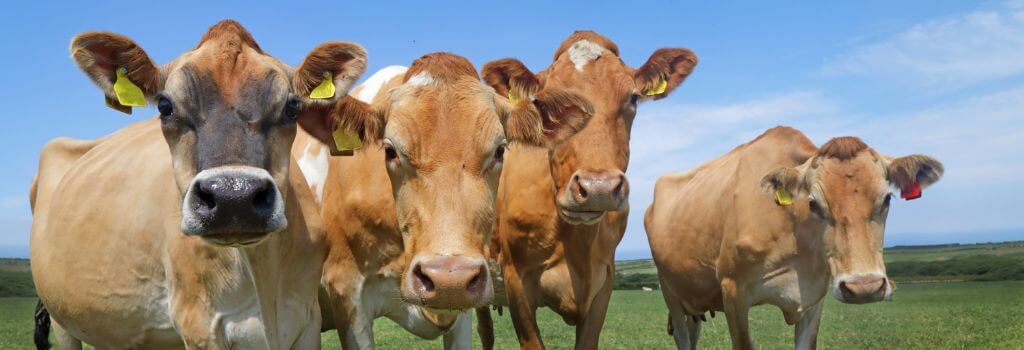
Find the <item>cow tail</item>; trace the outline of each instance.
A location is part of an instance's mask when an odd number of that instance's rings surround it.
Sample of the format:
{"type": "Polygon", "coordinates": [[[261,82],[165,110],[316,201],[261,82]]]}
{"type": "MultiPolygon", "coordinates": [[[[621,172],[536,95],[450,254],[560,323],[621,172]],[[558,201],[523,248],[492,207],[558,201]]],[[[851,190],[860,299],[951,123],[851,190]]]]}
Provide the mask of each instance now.
{"type": "Polygon", "coordinates": [[[51,348],[51,345],[49,341],[49,337],[51,330],[51,322],[50,315],[41,300],[38,300],[35,312],[35,318],[34,341],[37,350],[47,350],[51,348]]]}
{"type": "Polygon", "coordinates": [[[493,350],[495,338],[494,337],[493,320],[487,305],[476,309],[476,312],[478,320],[477,329],[483,349],[488,350],[493,350]]]}

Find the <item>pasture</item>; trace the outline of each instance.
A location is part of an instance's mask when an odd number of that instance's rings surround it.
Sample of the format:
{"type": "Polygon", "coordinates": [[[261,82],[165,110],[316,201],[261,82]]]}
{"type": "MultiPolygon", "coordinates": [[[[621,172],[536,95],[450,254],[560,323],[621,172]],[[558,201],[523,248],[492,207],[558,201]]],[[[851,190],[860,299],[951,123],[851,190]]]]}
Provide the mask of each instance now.
{"type": "MultiPolygon", "coordinates": [[[[823,348],[888,349],[1017,349],[1024,347],[1024,281],[970,282],[923,284],[901,284],[892,301],[858,306],[841,304],[829,297],[825,308],[819,342],[823,348]]],[[[673,346],[671,338],[666,335],[666,309],[659,292],[616,291],[613,296],[606,324],[601,337],[602,349],[667,349],[673,346]]],[[[0,298],[0,349],[33,349],[31,342],[35,298],[0,298]]],[[[793,329],[785,325],[780,313],[772,307],[757,307],[751,311],[751,326],[754,338],[762,349],[792,348],[793,329]]],[[[376,324],[377,344],[380,349],[441,349],[440,340],[422,341],[402,331],[389,320],[379,319],[376,324]]],[[[542,308],[539,313],[539,321],[546,344],[553,349],[571,348],[574,332],[552,312],[542,308]]],[[[724,316],[720,313],[704,326],[701,341],[703,349],[729,349],[728,332],[724,316]]],[[[497,349],[519,348],[507,311],[503,317],[492,312],[496,325],[497,349]]],[[[339,349],[336,333],[323,333],[324,349],[339,349]]]]}

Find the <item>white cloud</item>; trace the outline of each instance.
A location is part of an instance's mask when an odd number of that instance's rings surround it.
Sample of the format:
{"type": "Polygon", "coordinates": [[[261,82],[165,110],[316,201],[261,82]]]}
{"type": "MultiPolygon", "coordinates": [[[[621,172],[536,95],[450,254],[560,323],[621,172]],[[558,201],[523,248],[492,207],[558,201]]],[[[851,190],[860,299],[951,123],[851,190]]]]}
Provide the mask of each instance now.
{"type": "Polygon", "coordinates": [[[1024,74],[1024,1],[1009,2],[997,9],[977,11],[948,18],[921,23],[879,42],[857,47],[850,53],[826,65],[824,72],[832,74],[860,74],[882,77],[898,76],[904,82],[909,82],[941,89],[947,89],[1024,74]]]}

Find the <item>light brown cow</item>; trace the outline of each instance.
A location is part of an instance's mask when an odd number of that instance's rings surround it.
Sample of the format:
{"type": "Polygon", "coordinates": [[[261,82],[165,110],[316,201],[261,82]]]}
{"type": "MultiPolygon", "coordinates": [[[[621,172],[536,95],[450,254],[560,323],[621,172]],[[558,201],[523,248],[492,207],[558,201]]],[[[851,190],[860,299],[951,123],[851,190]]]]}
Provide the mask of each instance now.
{"type": "MultiPolygon", "coordinates": [[[[563,42],[549,67],[535,75],[516,59],[505,59],[489,63],[483,67],[484,79],[498,92],[515,100],[527,99],[540,89],[561,88],[578,91],[594,103],[595,116],[585,128],[553,151],[512,147],[508,155],[508,167],[502,176],[498,197],[498,219],[494,251],[498,251],[513,321],[522,348],[543,348],[535,316],[536,308],[547,306],[561,315],[566,322],[576,326],[576,349],[596,348],[612,288],[614,275],[614,252],[625,230],[628,213],[628,186],[624,173],[628,164],[630,131],[638,102],[663,98],[683,82],[697,64],[697,56],[686,48],[664,48],[657,50],[640,69],[629,68],[620,58],[617,46],[605,37],[590,31],[578,31],[563,42]]],[[[479,312],[483,325],[490,319],[487,309],[479,312]]],[[[489,347],[491,336],[485,328],[481,336],[489,347]]]]}
{"type": "MultiPolygon", "coordinates": [[[[117,110],[132,111],[121,103],[128,83],[138,88],[139,99],[157,105],[161,116],[136,123],[92,143],[58,138],[44,147],[31,195],[34,215],[31,237],[32,273],[40,299],[49,311],[62,349],[81,349],[82,341],[101,349],[167,348],[212,349],[318,349],[320,322],[317,289],[325,248],[322,228],[315,203],[289,152],[299,122],[316,126],[305,119],[328,118],[319,105],[330,106],[348,90],[365,68],[365,51],[358,45],[335,42],[317,46],[296,71],[265,53],[241,25],[228,19],[211,27],[197,47],[160,68],[128,37],[104,32],[87,32],[74,37],[71,46],[73,60],[98,85],[117,110]],[[316,85],[333,83],[337,91],[318,102],[304,98],[316,85]],[[328,71],[334,80],[322,79],[328,71]]],[[[331,121],[335,124],[354,124],[350,121],[331,121]]]]}
{"type": "MultiPolygon", "coordinates": [[[[530,98],[511,103],[483,84],[469,60],[447,53],[433,53],[417,59],[409,68],[387,67],[353,91],[353,95],[372,103],[365,112],[377,115],[385,125],[379,142],[372,140],[352,157],[334,157],[327,161],[326,153],[316,140],[295,144],[294,151],[311,186],[322,194],[322,213],[330,247],[324,268],[323,283],[333,309],[334,323],[346,348],[373,348],[373,319],[384,315],[420,337],[435,338],[444,333],[445,348],[471,348],[471,314],[463,312],[490,303],[494,291],[484,253],[494,224],[495,195],[507,145],[551,147],[584,127],[593,109],[583,97],[557,88],[542,89],[530,98]]],[[[342,110],[352,114],[360,104],[350,101],[342,110]]]]}
{"type": "Polygon", "coordinates": [[[818,148],[798,130],[779,126],[723,156],[685,173],[664,175],[656,183],[653,202],[645,214],[645,225],[666,303],[670,311],[670,328],[679,349],[695,349],[704,312],[725,311],[734,349],[754,348],[748,329],[748,309],[754,305],[768,304],[780,307],[788,324],[796,324],[795,340],[797,349],[815,348],[823,299],[830,290],[840,302],[860,304],[890,298],[894,286],[887,281],[882,253],[883,235],[893,186],[903,189],[906,199],[940,179],[944,166],[934,159],[921,155],[892,158],[878,153],[854,137],[835,138],[818,148]]]}

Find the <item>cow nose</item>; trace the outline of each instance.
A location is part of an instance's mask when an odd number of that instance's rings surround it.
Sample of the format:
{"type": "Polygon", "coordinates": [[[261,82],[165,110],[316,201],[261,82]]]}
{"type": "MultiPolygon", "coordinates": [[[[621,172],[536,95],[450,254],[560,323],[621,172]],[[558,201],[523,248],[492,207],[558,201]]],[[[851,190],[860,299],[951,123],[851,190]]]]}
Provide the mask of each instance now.
{"type": "Polygon", "coordinates": [[[196,182],[196,188],[194,192],[198,199],[197,211],[200,215],[209,216],[215,215],[217,211],[224,211],[228,213],[239,215],[259,215],[267,213],[273,208],[275,197],[271,194],[275,190],[272,179],[246,175],[227,175],[201,179],[196,182]]]}
{"type": "Polygon", "coordinates": [[[619,171],[603,171],[599,172],[589,171],[577,171],[571,179],[568,188],[573,200],[578,207],[573,210],[586,211],[607,211],[618,210],[625,201],[628,195],[628,182],[624,174],[619,171]]]}
{"type": "Polygon", "coordinates": [[[483,260],[457,256],[437,256],[430,259],[425,259],[411,266],[409,295],[406,299],[414,303],[435,309],[462,310],[476,307],[490,299],[488,286],[489,282],[487,270],[483,260]]]}
{"type": "Polygon", "coordinates": [[[865,276],[845,279],[841,279],[838,284],[838,288],[840,293],[840,301],[845,303],[858,304],[868,303],[880,301],[886,297],[887,279],[883,276],[865,276]]]}
{"type": "Polygon", "coordinates": [[[187,234],[203,236],[216,236],[221,240],[235,241],[228,244],[243,244],[259,235],[275,231],[284,227],[285,223],[280,193],[270,174],[263,169],[247,167],[227,167],[206,170],[197,175],[186,195],[183,211],[182,231],[187,234]]]}

